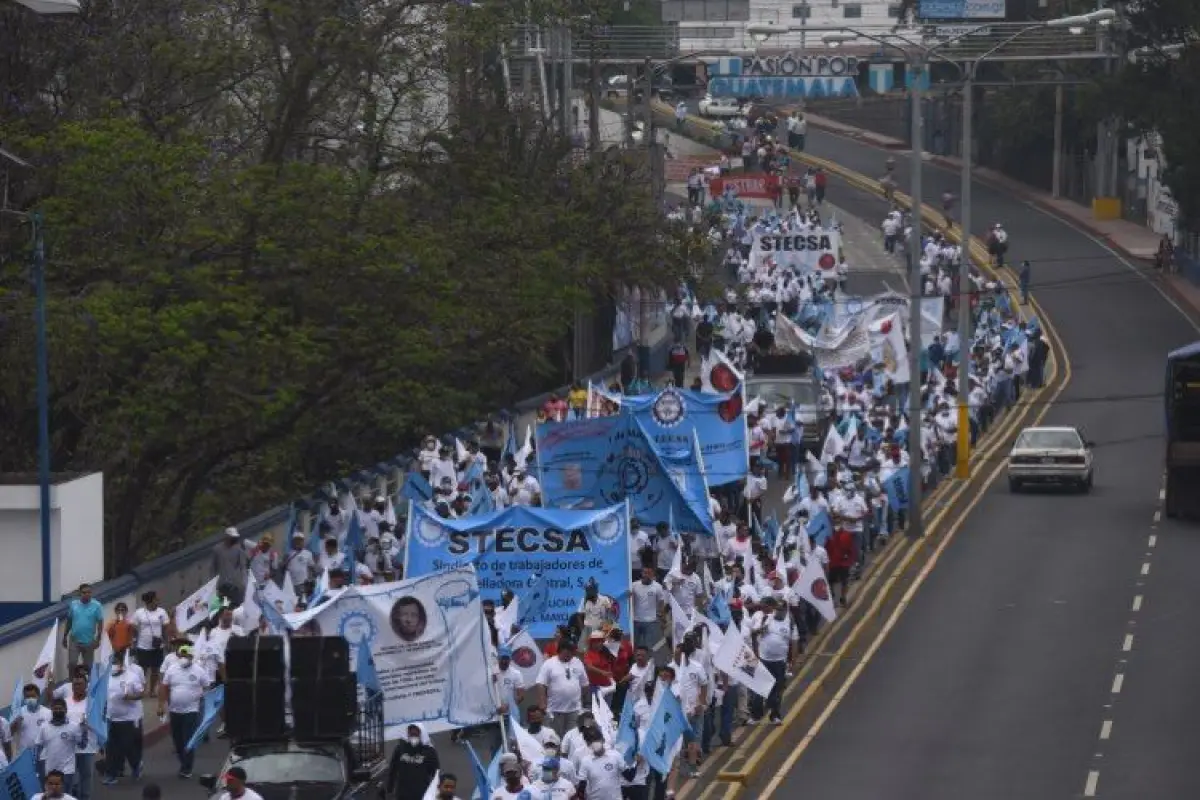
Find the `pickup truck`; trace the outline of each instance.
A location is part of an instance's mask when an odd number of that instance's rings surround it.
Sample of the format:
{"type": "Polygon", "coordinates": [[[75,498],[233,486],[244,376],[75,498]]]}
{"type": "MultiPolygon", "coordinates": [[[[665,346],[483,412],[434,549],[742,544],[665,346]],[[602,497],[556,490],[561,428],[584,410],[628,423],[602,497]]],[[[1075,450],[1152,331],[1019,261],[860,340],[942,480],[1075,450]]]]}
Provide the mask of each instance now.
{"type": "Polygon", "coordinates": [[[344,740],[306,742],[289,740],[234,743],[218,775],[201,775],[198,782],[212,793],[211,800],[217,800],[224,792],[219,776],[224,774],[233,766],[241,767],[247,773],[247,785],[268,800],[378,800],[384,796],[387,765],[381,751],[364,764],[359,751],[344,740]]]}
{"type": "Polygon", "coordinates": [[[755,374],[746,379],[745,391],[748,404],[760,398],[768,409],[794,404],[796,408],[796,421],[803,425],[802,447],[811,452],[820,453],[831,420],[833,406],[832,399],[810,371],[806,374],[755,374]]]}

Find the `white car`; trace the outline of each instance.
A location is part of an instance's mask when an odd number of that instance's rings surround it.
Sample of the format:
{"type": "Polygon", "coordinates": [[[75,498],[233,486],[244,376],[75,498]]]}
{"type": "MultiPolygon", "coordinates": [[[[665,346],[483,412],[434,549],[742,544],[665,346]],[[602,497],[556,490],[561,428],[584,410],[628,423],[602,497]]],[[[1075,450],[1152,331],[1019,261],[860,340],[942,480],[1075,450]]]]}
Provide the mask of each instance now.
{"type": "Polygon", "coordinates": [[[1075,427],[1032,427],[1022,431],[1015,441],[1008,457],[1007,471],[1010,490],[1017,493],[1027,484],[1039,483],[1074,486],[1087,493],[1093,485],[1094,471],[1092,443],[1084,439],[1075,427]]]}
{"type": "Polygon", "coordinates": [[[735,98],[727,97],[719,97],[715,98],[707,94],[699,103],[699,112],[701,116],[726,118],[733,117],[743,116],[742,104],[735,98]]]}

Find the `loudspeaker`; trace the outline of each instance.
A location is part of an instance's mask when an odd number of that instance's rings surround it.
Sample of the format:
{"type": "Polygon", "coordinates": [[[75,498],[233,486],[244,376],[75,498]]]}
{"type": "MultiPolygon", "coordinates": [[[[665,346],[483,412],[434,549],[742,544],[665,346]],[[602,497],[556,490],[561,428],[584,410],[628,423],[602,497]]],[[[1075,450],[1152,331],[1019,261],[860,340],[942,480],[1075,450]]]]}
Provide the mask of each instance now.
{"type": "Polygon", "coordinates": [[[293,681],[318,681],[350,675],[349,642],[341,636],[324,636],[320,637],[296,637],[291,640],[290,647],[291,674],[293,681]]]}
{"type": "Polygon", "coordinates": [[[227,679],[225,683],[224,711],[226,732],[233,740],[257,740],[282,738],[286,736],[285,699],[285,681],[281,678],[260,678],[256,681],[249,679],[227,679]]]}
{"type": "Polygon", "coordinates": [[[283,650],[283,639],[279,636],[250,636],[246,637],[234,636],[228,640],[225,656],[226,680],[248,680],[261,679],[283,681],[285,677],[283,650]]]}
{"type": "Polygon", "coordinates": [[[293,734],[296,740],[341,738],[350,736],[356,727],[357,705],[357,683],[354,676],[349,674],[335,677],[323,677],[319,680],[303,679],[293,676],[292,685],[293,734]]]}

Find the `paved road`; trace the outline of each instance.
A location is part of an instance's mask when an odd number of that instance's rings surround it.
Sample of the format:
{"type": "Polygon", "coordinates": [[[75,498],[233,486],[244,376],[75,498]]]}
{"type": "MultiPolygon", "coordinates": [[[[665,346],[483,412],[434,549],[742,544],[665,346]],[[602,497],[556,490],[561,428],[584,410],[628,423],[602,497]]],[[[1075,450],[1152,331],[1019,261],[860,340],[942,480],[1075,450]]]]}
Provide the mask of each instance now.
{"type": "MultiPolygon", "coordinates": [[[[1194,743],[1200,736],[1200,696],[1191,675],[1200,655],[1200,606],[1192,600],[1200,541],[1194,529],[1162,523],[1151,548],[1149,539],[1159,496],[1164,445],[1161,400],[1165,352],[1197,338],[1197,330],[1152,286],[1094,240],[1003,193],[978,185],[974,191],[977,234],[993,222],[1005,223],[1013,257],[1034,262],[1034,290],[1070,353],[1073,381],[1045,422],[1079,426],[1097,443],[1097,485],[1092,495],[1010,494],[1001,480],[987,494],[877,655],[785,781],[786,796],[812,795],[901,800],[1047,800],[1072,797],[1177,798],[1200,796],[1200,771],[1194,770],[1194,743]]],[[[808,137],[809,152],[871,176],[883,174],[886,153],[814,130],[808,137]]],[[[925,171],[926,202],[958,189],[959,175],[928,166],[925,171]]],[[[897,153],[899,181],[907,187],[909,163],[897,153]]]]}
{"type": "MultiPolygon", "coordinates": [[[[882,291],[885,283],[896,289],[903,284],[901,265],[883,254],[874,220],[882,217],[885,207],[882,201],[856,192],[841,189],[835,184],[830,192],[830,198],[838,204],[830,209],[842,221],[848,261],[852,264],[849,286],[850,293],[871,294],[882,291]],[[860,214],[867,220],[856,218],[853,214],[860,214]],[[861,271],[853,268],[862,265],[861,271]]],[[[127,782],[112,787],[96,786],[92,794],[99,800],[134,800],[140,797],[140,785],[153,780],[160,783],[172,798],[204,798],[204,790],[194,782],[183,781],[176,777],[177,766],[169,739],[148,748],[144,779],[138,784],[127,782]]],[[[451,743],[448,736],[436,736],[435,743],[443,762],[443,769],[456,773],[460,779],[460,796],[469,797],[474,785],[468,760],[463,747],[451,743]]],[[[228,750],[227,742],[215,739],[199,748],[195,768],[195,775],[213,772],[219,768],[228,750]]],[[[672,137],[672,148],[686,155],[701,155],[707,148],[678,137],[672,137]]],[[[775,483],[768,497],[768,505],[782,506],[783,486],[775,483]]],[[[477,746],[483,758],[486,748],[477,739],[477,746]]],[[[602,119],[603,128],[619,120],[602,119]]]]}

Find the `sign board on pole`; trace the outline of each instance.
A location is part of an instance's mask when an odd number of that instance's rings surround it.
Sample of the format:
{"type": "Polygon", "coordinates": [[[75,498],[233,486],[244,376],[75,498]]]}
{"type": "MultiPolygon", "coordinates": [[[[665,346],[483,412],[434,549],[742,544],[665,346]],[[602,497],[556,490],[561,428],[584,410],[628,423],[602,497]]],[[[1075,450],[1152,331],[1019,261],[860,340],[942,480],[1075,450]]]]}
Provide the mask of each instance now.
{"type": "Polygon", "coordinates": [[[923,21],[946,20],[1005,20],[1007,11],[1006,0],[920,0],[918,8],[918,18],[923,21]]]}

